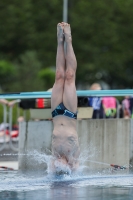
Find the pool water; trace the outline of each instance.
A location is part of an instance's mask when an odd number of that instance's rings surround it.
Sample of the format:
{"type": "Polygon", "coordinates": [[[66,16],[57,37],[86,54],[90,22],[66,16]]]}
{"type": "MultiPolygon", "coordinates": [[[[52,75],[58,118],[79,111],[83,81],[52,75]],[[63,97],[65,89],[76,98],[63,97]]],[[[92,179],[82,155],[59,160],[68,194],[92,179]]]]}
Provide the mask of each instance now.
{"type": "Polygon", "coordinates": [[[69,175],[55,177],[55,176],[45,174],[40,176],[38,175],[34,175],[23,174],[17,171],[0,171],[0,200],[39,200],[46,199],[50,200],[57,199],[64,199],[62,200],[70,199],[74,200],[75,199],[101,200],[133,200],[133,177],[132,173],[130,174],[125,174],[105,175],[101,174],[89,175],[75,175],[67,176],[69,175]]]}
{"type": "Polygon", "coordinates": [[[113,170],[109,163],[101,163],[93,160],[93,156],[94,148],[90,147],[90,149],[82,153],[80,159],[80,166],[78,172],[74,174],[67,175],[55,176],[50,172],[49,167],[51,160],[51,155],[43,154],[36,151],[32,152],[28,152],[28,154],[18,155],[21,156],[28,156],[33,159],[33,163],[40,164],[41,163],[47,164],[47,170],[38,172],[31,169],[27,172],[13,171],[0,171],[0,200],[56,200],[65,199],[74,200],[80,199],[95,200],[129,200],[133,199],[133,172],[128,170],[121,170],[122,169],[113,170]],[[101,164],[107,167],[101,171],[100,170],[94,171],[90,171],[89,167],[85,165],[86,159],[100,166],[101,164]]]}

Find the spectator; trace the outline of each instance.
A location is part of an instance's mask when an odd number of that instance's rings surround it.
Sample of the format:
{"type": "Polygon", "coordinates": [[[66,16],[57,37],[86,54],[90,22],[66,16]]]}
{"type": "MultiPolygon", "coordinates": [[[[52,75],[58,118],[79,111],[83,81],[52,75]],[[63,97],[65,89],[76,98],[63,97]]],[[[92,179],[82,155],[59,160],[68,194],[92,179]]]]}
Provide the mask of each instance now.
{"type": "MultiPolygon", "coordinates": [[[[101,103],[101,97],[88,97],[88,106],[93,107],[93,114],[92,118],[94,119],[99,118],[103,118],[103,109],[101,103]]],[[[90,88],[90,90],[101,90],[101,88],[100,84],[96,83],[93,83],[90,88]]]]}
{"type": "Polygon", "coordinates": [[[131,105],[130,101],[131,101],[129,96],[125,96],[124,100],[122,102],[123,118],[130,118],[131,116],[131,110],[133,110],[129,107],[132,107],[129,105],[131,105]]]}
{"type": "Polygon", "coordinates": [[[133,118],[133,96],[125,96],[123,101],[122,102],[122,110],[123,116],[121,117],[127,118],[131,118],[129,117],[133,118]]]}
{"type": "Polygon", "coordinates": [[[133,118],[133,96],[132,95],[129,99],[130,105],[129,109],[130,107],[131,118],[133,118]]]}
{"type": "Polygon", "coordinates": [[[102,104],[104,111],[105,117],[108,118],[112,118],[116,117],[116,111],[117,105],[116,98],[114,97],[103,97],[102,100],[102,104]]]}
{"type": "Polygon", "coordinates": [[[6,105],[8,105],[8,101],[5,99],[0,99],[0,103],[6,105]]]}

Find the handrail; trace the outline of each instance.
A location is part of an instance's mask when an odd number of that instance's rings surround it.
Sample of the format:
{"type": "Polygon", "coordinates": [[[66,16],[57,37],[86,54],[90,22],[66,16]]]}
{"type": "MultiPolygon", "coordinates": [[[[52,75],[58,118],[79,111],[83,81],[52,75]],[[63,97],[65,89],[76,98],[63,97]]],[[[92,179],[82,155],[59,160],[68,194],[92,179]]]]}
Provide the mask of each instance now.
{"type": "MultiPolygon", "coordinates": [[[[85,96],[83,97],[88,96],[133,96],[133,89],[130,89],[126,90],[84,90],[80,91],[82,90],[77,90],[77,96],[80,97],[85,96]]],[[[19,99],[36,98],[51,98],[51,92],[41,91],[37,92],[28,92],[12,93],[8,93],[0,94],[0,99],[19,99]]]]}

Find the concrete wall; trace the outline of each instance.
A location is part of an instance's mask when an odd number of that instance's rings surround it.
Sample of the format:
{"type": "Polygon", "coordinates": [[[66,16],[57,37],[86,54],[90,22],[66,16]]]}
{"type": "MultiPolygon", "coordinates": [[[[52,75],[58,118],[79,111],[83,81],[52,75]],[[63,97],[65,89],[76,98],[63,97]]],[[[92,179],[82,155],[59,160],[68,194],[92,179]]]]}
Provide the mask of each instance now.
{"type": "Polygon", "coordinates": [[[131,119],[130,122],[130,134],[129,132],[130,136],[129,138],[130,144],[129,153],[130,161],[129,161],[132,166],[133,166],[133,119],[131,119]]]}
{"type": "MultiPolygon", "coordinates": [[[[91,168],[89,169],[105,168],[106,165],[95,164],[91,161],[95,161],[113,164],[124,165],[129,165],[129,160],[132,160],[133,151],[133,147],[131,148],[133,141],[133,137],[131,133],[133,129],[133,124],[132,120],[128,119],[106,119],[94,120],[90,119],[88,120],[77,120],[77,128],[79,137],[81,152],[82,157],[88,157],[89,161],[85,164],[91,168]]],[[[20,123],[20,127],[19,150],[19,169],[22,170],[38,170],[44,170],[47,166],[43,163],[36,162],[33,158],[32,153],[34,154],[34,149],[43,154],[46,152],[47,147],[50,151],[51,145],[51,141],[52,129],[53,129],[51,121],[40,121],[36,122],[34,121],[29,122],[24,122],[20,123]]],[[[37,154],[36,157],[37,160],[37,154]]]]}
{"type": "Polygon", "coordinates": [[[34,156],[36,152],[33,151],[36,151],[40,153],[47,153],[46,150],[51,148],[51,143],[52,125],[51,121],[40,121],[38,122],[34,121],[29,122],[24,122],[20,123],[19,128],[20,128],[19,141],[19,169],[22,170],[42,170],[46,169],[46,165],[42,162],[39,163],[38,161],[39,157],[38,159],[36,154],[36,159],[34,156]]]}

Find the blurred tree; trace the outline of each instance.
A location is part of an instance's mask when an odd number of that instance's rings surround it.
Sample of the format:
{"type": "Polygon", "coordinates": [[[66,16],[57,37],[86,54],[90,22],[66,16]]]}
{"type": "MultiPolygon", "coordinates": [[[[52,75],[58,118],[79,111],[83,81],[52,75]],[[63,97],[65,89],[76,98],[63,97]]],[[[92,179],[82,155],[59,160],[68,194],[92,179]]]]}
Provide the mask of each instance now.
{"type": "Polygon", "coordinates": [[[56,35],[57,35],[56,28],[57,22],[58,24],[61,20],[62,22],[62,15],[63,1],[55,0],[37,0],[39,1],[32,0],[33,7],[32,12],[33,12],[32,17],[33,18],[36,32],[36,37],[34,43],[35,47],[38,51],[39,58],[43,63],[44,68],[49,66],[50,67],[55,65],[56,51],[57,42],[56,35]]]}
{"type": "Polygon", "coordinates": [[[12,90],[16,91],[20,91],[20,89],[21,87],[21,91],[32,91],[41,90],[43,89],[41,80],[39,79],[38,74],[38,73],[41,68],[41,63],[38,59],[37,57],[37,53],[34,51],[28,51],[24,54],[20,55],[18,59],[16,61],[14,65],[15,65],[16,72],[17,74],[16,79],[14,83],[13,85],[12,83],[12,90]]]}
{"type": "Polygon", "coordinates": [[[49,68],[44,68],[46,69],[42,69],[39,73],[39,77],[43,80],[44,88],[44,90],[48,90],[49,88],[53,87],[54,82],[55,78],[55,71],[54,70],[49,68]]]}
{"type": "Polygon", "coordinates": [[[2,0],[0,3],[0,25],[1,23],[0,30],[0,46],[1,52],[7,54],[5,55],[11,59],[15,60],[14,59],[28,50],[36,50],[39,57],[45,66],[53,65],[53,61],[55,61],[56,41],[56,24],[62,20],[62,3],[57,0],[44,1],[42,0],[34,1],[36,0],[26,0],[22,1],[14,0],[13,1],[7,0],[2,0]]]}
{"type": "Polygon", "coordinates": [[[15,73],[15,71],[14,67],[11,62],[3,60],[0,60],[0,88],[1,92],[4,91],[8,91],[10,83],[11,85],[14,79],[15,73]]]}
{"type": "Polygon", "coordinates": [[[111,0],[113,1],[106,0],[96,1],[90,0],[91,1],[79,0],[77,1],[73,0],[73,4],[71,4],[70,18],[74,36],[73,39],[74,48],[78,59],[77,81],[91,83],[97,81],[104,81],[109,84],[111,88],[117,88],[132,87],[133,83],[133,58],[132,60],[133,52],[133,40],[132,36],[133,28],[132,24],[133,18],[133,1],[129,0],[126,1],[122,0],[111,0]]]}
{"type": "MultiPolygon", "coordinates": [[[[133,30],[132,22],[133,22],[133,0],[94,0],[85,1],[87,0],[69,0],[68,18],[72,28],[74,50],[78,61],[77,82],[82,84],[103,81],[110,85],[111,88],[124,88],[126,87],[131,88],[133,84],[133,40],[132,36],[133,30]]],[[[62,21],[62,15],[63,1],[55,0],[37,0],[39,1],[31,0],[25,0],[21,1],[15,0],[1,0],[0,3],[0,51],[0,59],[9,60],[14,63],[17,58],[18,70],[16,66],[17,75],[12,86],[11,83],[9,89],[26,91],[41,88],[43,87],[39,83],[40,87],[35,87],[37,84],[31,85],[31,79],[33,80],[35,75],[29,73],[32,68],[32,64],[28,73],[31,78],[25,80],[26,88],[22,83],[24,78],[20,78],[21,67],[26,70],[29,68],[25,67],[25,60],[22,61],[21,55],[26,56],[27,52],[36,52],[36,57],[40,64],[38,71],[55,65],[56,47],[56,24],[60,21],[62,21]]]]}
{"type": "Polygon", "coordinates": [[[9,1],[11,0],[4,0],[0,1],[0,11],[1,9],[0,16],[0,25],[1,23],[0,30],[0,45],[2,53],[5,53],[7,57],[9,57],[11,60],[14,59],[28,49],[33,48],[34,33],[35,33],[34,21],[32,19],[32,4],[31,0],[25,0],[21,1],[15,0],[9,1]]]}

